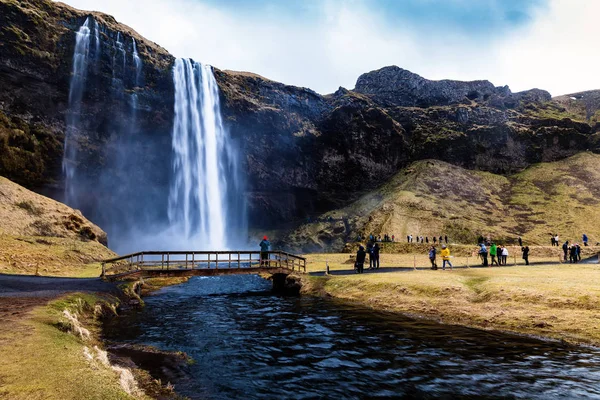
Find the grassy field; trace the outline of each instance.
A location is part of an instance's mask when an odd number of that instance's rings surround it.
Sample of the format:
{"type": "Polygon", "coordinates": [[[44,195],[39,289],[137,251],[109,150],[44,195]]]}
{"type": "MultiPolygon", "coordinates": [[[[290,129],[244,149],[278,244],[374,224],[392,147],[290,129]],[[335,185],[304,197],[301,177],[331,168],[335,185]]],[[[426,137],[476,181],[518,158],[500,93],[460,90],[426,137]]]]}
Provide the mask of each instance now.
{"type": "MultiPolygon", "coordinates": [[[[600,266],[596,264],[542,264],[532,266],[456,269],[452,271],[411,270],[403,272],[353,274],[341,276],[319,277],[310,277],[304,290],[309,293],[328,294],[336,298],[357,301],[382,310],[394,311],[437,320],[447,324],[453,324],[535,335],[578,343],[600,344],[600,325],[598,321],[598,311],[600,307],[600,287],[596,284],[600,279],[600,266]]],[[[324,270],[325,261],[329,262],[330,269],[350,269],[349,254],[320,254],[308,256],[308,267],[311,271],[324,270]]],[[[414,255],[382,255],[382,266],[412,266],[414,255]]],[[[420,256],[417,261],[424,265],[427,260],[420,256]]],[[[543,263],[545,257],[531,259],[543,263]]]]}

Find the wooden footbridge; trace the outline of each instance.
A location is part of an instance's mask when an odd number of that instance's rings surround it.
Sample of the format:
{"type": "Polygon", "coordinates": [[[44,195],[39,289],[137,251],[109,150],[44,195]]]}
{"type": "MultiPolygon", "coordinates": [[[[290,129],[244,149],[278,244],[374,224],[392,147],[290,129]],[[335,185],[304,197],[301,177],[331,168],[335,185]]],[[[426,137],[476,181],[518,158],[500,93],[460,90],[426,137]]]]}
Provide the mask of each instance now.
{"type": "Polygon", "coordinates": [[[266,257],[260,257],[265,254],[258,251],[143,251],[102,261],[102,277],[109,280],[125,279],[138,277],[165,276],[206,276],[252,274],[266,273],[287,275],[295,272],[306,273],[306,259],[302,257],[281,251],[266,252],[266,257]]]}

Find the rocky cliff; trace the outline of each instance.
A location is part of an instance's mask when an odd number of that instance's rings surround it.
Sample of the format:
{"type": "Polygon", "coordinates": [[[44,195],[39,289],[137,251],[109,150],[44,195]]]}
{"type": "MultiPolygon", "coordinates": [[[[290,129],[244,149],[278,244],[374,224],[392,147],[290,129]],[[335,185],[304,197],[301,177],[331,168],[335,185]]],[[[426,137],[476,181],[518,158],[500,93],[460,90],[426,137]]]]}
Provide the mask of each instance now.
{"type": "MultiPolygon", "coordinates": [[[[246,178],[251,228],[295,227],[309,216],[345,206],[367,192],[379,187],[412,161],[423,159],[438,159],[465,168],[509,175],[534,163],[559,160],[587,149],[600,152],[600,127],[596,124],[597,96],[593,92],[553,99],[542,89],[513,94],[508,87],[497,87],[489,82],[431,81],[397,67],[387,67],[361,75],[353,91],[342,88],[330,95],[321,95],[309,89],[289,86],[252,74],[216,70],[225,122],[238,146],[246,178]]],[[[107,224],[129,222],[145,218],[164,218],[165,209],[171,164],[170,143],[173,115],[172,55],[107,15],[76,10],[62,4],[43,0],[0,0],[0,174],[26,186],[60,199],[63,193],[61,164],[76,30],[90,17],[101,26],[99,44],[90,50],[94,65],[90,67],[80,113],[82,122],[75,135],[79,153],[84,155],[78,168],[87,186],[80,204],[84,214],[107,229],[107,224]],[[137,81],[132,57],[134,39],[143,65],[141,81],[137,81]],[[133,175],[139,184],[128,188],[121,184],[133,175]],[[120,154],[125,142],[129,154],[120,154]]]]}

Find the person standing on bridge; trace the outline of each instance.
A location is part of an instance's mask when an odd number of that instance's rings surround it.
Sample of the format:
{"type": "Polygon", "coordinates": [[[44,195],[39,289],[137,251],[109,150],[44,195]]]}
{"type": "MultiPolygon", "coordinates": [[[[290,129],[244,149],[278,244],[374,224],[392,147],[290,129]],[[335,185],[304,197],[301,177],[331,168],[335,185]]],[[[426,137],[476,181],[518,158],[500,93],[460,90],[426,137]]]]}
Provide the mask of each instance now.
{"type": "Polygon", "coordinates": [[[260,257],[260,265],[263,266],[269,266],[269,255],[268,253],[270,249],[271,244],[270,243],[267,236],[265,235],[259,245],[261,250],[260,257]]]}

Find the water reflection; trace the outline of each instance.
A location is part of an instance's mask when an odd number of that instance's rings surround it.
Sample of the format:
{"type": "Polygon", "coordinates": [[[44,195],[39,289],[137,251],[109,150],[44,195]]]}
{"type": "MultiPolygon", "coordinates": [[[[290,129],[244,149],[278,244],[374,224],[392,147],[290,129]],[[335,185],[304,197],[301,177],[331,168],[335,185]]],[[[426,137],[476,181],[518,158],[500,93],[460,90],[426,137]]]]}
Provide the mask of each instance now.
{"type": "Polygon", "coordinates": [[[192,278],[188,284],[168,288],[146,299],[146,310],[122,319],[113,339],[153,345],[164,349],[185,351],[197,362],[187,370],[188,377],[173,382],[179,392],[194,399],[269,398],[317,399],[410,398],[600,398],[600,350],[591,348],[579,348],[525,338],[443,325],[400,317],[334,301],[310,298],[279,298],[268,295],[270,284],[257,276],[192,278]]]}

